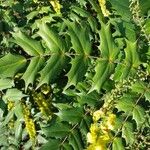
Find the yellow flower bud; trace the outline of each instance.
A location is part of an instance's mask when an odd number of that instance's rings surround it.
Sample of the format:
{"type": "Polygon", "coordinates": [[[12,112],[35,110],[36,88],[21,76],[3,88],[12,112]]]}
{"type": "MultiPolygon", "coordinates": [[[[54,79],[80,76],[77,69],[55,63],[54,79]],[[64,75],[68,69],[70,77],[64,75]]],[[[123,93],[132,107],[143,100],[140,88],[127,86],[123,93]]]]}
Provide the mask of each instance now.
{"type": "Polygon", "coordinates": [[[98,145],[92,144],[88,146],[87,150],[106,150],[106,147],[107,146],[103,145],[98,144],[100,145],[96,144],[98,145]]]}
{"type": "Polygon", "coordinates": [[[108,17],[110,14],[111,13],[107,10],[106,5],[106,0],[98,0],[99,2],[99,4],[101,8],[102,12],[105,17],[108,17]]]}
{"type": "Polygon", "coordinates": [[[39,108],[39,109],[44,116],[48,119],[51,119],[51,113],[52,115],[50,108],[50,106],[47,100],[44,95],[45,94],[34,92],[33,95],[32,94],[34,100],[37,104],[39,108]]]}
{"type": "Polygon", "coordinates": [[[96,145],[94,150],[106,150],[106,146],[104,145],[96,145]]]}
{"type": "Polygon", "coordinates": [[[105,134],[98,137],[97,143],[104,145],[106,145],[106,144],[110,139],[110,137],[108,133],[105,134]]]}
{"type": "Polygon", "coordinates": [[[99,131],[99,127],[97,123],[93,123],[95,124],[91,124],[90,131],[92,133],[97,133],[99,131]]]}
{"type": "Polygon", "coordinates": [[[54,10],[55,10],[56,13],[60,13],[61,6],[58,0],[50,0],[51,5],[52,5],[54,10]]]}
{"type": "Polygon", "coordinates": [[[87,142],[90,143],[95,143],[96,141],[97,135],[94,133],[90,133],[90,131],[87,135],[87,142]]]}
{"type": "Polygon", "coordinates": [[[36,136],[36,132],[35,125],[33,119],[29,116],[31,116],[30,111],[27,105],[23,104],[22,103],[23,108],[24,122],[25,120],[26,129],[28,133],[31,140],[34,141],[36,136]]]}
{"type": "Polygon", "coordinates": [[[11,110],[14,106],[15,105],[14,101],[12,101],[8,100],[8,105],[7,106],[8,110],[11,110]]]}
{"type": "Polygon", "coordinates": [[[93,121],[95,122],[99,120],[104,114],[105,113],[101,110],[98,110],[94,112],[93,115],[93,121]]]}
{"type": "Polygon", "coordinates": [[[107,126],[109,130],[113,130],[115,124],[115,120],[116,116],[113,114],[109,114],[108,119],[106,123],[107,126]]]}

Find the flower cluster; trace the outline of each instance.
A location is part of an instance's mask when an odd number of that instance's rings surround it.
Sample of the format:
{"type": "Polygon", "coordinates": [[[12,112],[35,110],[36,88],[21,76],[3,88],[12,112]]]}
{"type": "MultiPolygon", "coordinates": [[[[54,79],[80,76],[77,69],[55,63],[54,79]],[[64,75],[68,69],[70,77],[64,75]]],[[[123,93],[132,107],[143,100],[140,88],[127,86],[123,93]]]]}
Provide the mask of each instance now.
{"type": "Polygon", "coordinates": [[[114,114],[107,112],[109,113],[106,113],[101,110],[98,110],[93,113],[93,124],[91,124],[90,131],[87,135],[87,140],[89,144],[90,142],[90,144],[87,149],[88,150],[106,150],[107,146],[107,145],[111,139],[111,130],[113,130],[115,124],[115,120],[116,116],[114,114]]]}
{"type": "Polygon", "coordinates": [[[49,119],[51,118],[51,117],[52,111],[51,113],[49,101],[47,100],[42,92],[38,93],[37,92],[33,92],[32,97],[33,95],[33,100],[36,102],[41,113],[49,119]]]}
{"type": "Polygon", "coordinates": [[[52,5],[54,10],[56,13],[60,13],[61,6],[58,0],[50,0],[51,5],[52,5]]]}
{"type": "Polygon", "coordinates": [[[28,133],[31,140],[34,141],[36,136],[36,131],[34,122],[32,118],[31,117],[30,109],[29,108],[26,104],[22,104],[23,109],[23,113],[26,127],[26,129],[28,133]]]}
{"type": "Polygon", "coordinates": [[[150,45],[150,36],[146,34],[145,27],[144,22],[145,24],[145,19],[144,18],[141,14],[140,6],[139,1],[140,0],[130,0],[130,7],[129,5],[130,9],[130,10],[132,14],[133,20],[136,24],[138,26],[139,26],[143,35],[147,40],[149,45],[150,45]]]}
{"type": "MultiPolygon", "coordinates": [[[[12,110],[15,104],[14,101],[8,100],[7,103],[7,107],[8,111],[12,110]]],[[[9,121],[8,126],[11,130],[14,126],[14,121],[15,123],[14,118],[13,118],[9,121]]]]}
{"type": "Polygon", "coordinates": [[[107,17],[111,14],[110,13],[107,9],[106,6],[106,0],[98,0],[99,4],[101,8],[101,10],[104,16],[107,17]]]}
{"type": "Polygon", "coordinates": [[[8,111],[12,109],[13,108],[15,104],[14,101],[11,101],[9,99],[7,105],[8,111]]]}

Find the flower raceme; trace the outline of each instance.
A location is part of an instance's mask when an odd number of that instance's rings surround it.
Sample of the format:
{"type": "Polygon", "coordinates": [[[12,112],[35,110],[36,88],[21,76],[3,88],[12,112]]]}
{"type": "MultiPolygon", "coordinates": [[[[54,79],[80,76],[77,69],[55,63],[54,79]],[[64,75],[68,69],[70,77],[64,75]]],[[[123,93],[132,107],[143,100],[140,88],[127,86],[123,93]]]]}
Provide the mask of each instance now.
{"type": "Polygon", "coordinates": [[[32,141],[35,141],[36,133],[35,125],[33,119],[31,117],[30,111],[29,107],[25,104],[22,104],[23,110],[24,119],[26,127],[27,133],[28,131],[29,136],[32,141]]]}
{"type": "Polygon", "coordinates": [[[104,16],[107,17],[111,14],[110,13],[107,9],[106,6],[106,0],[98,0],[99,4],[101,8],[101,10],[104,16]]]}
{"type": "MultiPolygon", "coordinates": [[[[12,110],[15,105],[15,102],[10,100],[8,100],[7,103],[7,107],[8,111],[12,110]]],[[[14,128],[14,121],[15,123],[14,118],[11,118],[11,119],[8,124],[8,126],[10,129],[14,128]]]]}
{"type": "Polygon", "coordinates": [[[88,146],[87,150],[105,150],[107,149],[107,145],[111,139],[111,135],[110,131],[113,130],[115,124],[115,120],[116,116],[113,114],[108,112],[106,115],[102,110],[98,110],[93,113],[93,124],[91,124],[90,131],[87,135],[87,141],[90,145],[88,146]],[[100,118],[101,120],[99,123],[100,118]]]}
{"type": "Polygon", "coordinates": [[[51,113],[49,101],[45,98],[44,94],[40,92],[40,93],[35,92],[34,91],[32,95],[34,100],[38,106],[38,107],[40,111],[48,120],[51,119],[52,111],[51,113]]]}
{"type": "Polygon", "coordinates": [[[54,10],[56,13],[60,13],[61,6],[58,0],[50,0],[51,5],[52,5],[54,10]]]}

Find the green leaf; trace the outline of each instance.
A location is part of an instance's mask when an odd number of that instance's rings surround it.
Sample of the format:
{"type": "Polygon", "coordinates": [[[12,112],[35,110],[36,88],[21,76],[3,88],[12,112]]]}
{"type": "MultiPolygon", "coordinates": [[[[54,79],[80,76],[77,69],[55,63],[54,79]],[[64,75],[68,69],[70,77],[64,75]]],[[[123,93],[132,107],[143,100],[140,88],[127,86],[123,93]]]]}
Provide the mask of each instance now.
{"type": "Polygon", "coordinates": [[[69,143],[73,148],[75,150],[83,150],[82,141],[81,137],[78,130],[73,130],[71,135],[69,137],[69,143]]]}
{"type": "Polygon", "coordinates": [[[49,141],[40,148],[40,150],[59,150],[59,148],[60,144],[61,144],[59,140],[50,139],[49,141]]]}
{"type": "MultiPolygon", "coordinates": [[[[9,146],[9,144],[7,140],[8,139],[7,135],[4,134],[8,131],[7,130],[2,134],[0,134],[0,146],[9,146]]],[[[3,127],[0,128],[1,130],[2,128],[3,127]]]]}
{"type": "Polygon", "coordinates": [[[82,92],[77,94],[79,97],[77,99],[78,101],[81,105],[86,104],[90,106],[94,106],[98,103],[99,95],[96,91],[94,91],[90,93],[89,94],[85,93],[82,92]]]}
{"type": "Polygon", "coordinates": [[[132,89],[133,91],[141,94],[145,94],[144,95],[147,101],[148,100],[150,103],[150,89],[149,85],[141,81],[136,82],[134,85],[133,83],[132,89]]]}
{"type": "Polygon", "coordinates": [[[79,126],[79,129],[82,136],[82,140],[85,146],[86,145],[87,147],[87,134],[89,131],[91,123],[91,117],[89,116],[85,116],[82,120],[79,126]]]}
{"type": "Polygon", "coordinates": [[[50,126],[46,127],[44,127],[42,129],[43,131],[46,136],[49,137],[62,138],[69,135],[71,128],[71,126],[65,123],[55,123],[50,126]]]}
{"type": "Polygon", "coordinates": [[[16,140],[21,141],[22,137],[22,133],[23,129],[21,121],[18,119],[19,120],[15,121],[15,139],[18,139],[16,140]]]}
{"type": "Polygon", "coordinates": [[[123,124],[122,133],[122,137],[125,138],[127,145],[130,144],[128,145],[132,145],[135,139],[134,134],[134,129],[133,124],[129,122],[125,122],[124,126],[123,124]]]}
{"type": "Polygon", "coordinates": [[[97,29],[97,23],[95,18],[87,11],[86,10],[76,6],[72,6],[71,9],[71,10],[77,14],[78,14],[83,17],[87,17],[87,20],[90,25],[91,29],[94,31],[98,30],[97,29]]]}
{"type": "Polygon", "coordinates": [[[73,49],[75,50],[77,54],[84,54],[89,55],[91,51],[91,43],[89,35],[90,35],[89,32],[90,32],[88,27],[86,25],[82,25],[75,23],[77,22],[72,23],[74,22],[65,21],[66,25],[67,23],[68,28],[68,32],[71,38],[71,41],[73,49]]]}
{"type": "Polygon", "coordinates": [[[14,109],[16,117],[21,120],[22,118],[23,120],[23,109],[20,101],[19,103],[15,104],[15,109],[14,109]]]}
{"type": "Polygon", "coordinates": [[[124,120],[124,117],[121,115],[117,116],[117,117],[115,121],[114,129],[112,129],[116,132],[119,130],[117,129],[121,129],[123,124],[122,124],[124,120]]]}
{"type": "Polygon", "coordinates": [[[39,14],[39,11],[33,11],[31,12],[26,16],[28,21],[30,21],[31,20],[39,14]]]}
{"type": "Polygon", "coordinates": [[[89,93],[95,90],[98,92],[99,92],[103,85],[113,72],[114,70],[115,65],[107,60],[99,59],[98,61],[97,59],[97,64],[95,68],[95,72],[96,72],[93,78],[93,82],[92,87],[89,92],[89,93]]]}
{"type": "Polygon", "coordinates": [[[4,100],[7,101],[9,100],[14,101],[20,101],[22,98],[28,96],[24,94],[23,95],[22,91],[19,90],[15,88],[11,88],[13,89],[8,89],[6,93],[3,97],[4,100]]]}
{"type": "Polygon", "coordinates": [[[96,66],[95,71],[96,72],[93,78],[93,82],[92,87],[90,91],[90,92],[94,90],[98,91],[98,93],[101,89],[106,80],[108,79],[113,72],[115,68],[114,68],[115,66],[114,61],[116,60],[119,53],[119,50],[115,43],[110,30],[110,24],[106,25],[102,23],[101,22],[100,39],[100,44],[101,58],[98,59],[98,62],[96,66]]]}
{"type": "Polygon", "coordinates": [[[135,74],[136,72],[136,70],[141,63],[139,59],[139,55],[137,51],[137,43],[135,42],[130,41],[126,40],[127,47],[125,49],[125,57],[124,61],[120,63],[117,67],[115,72],[117,73],[113,76],[115,76],[114,78],[117,80],[123,79],[128,78],[126,77],[130,74],[135,74]],[[119,74],[120,76],[117,75],[119,74]]]}
{"type": "Polygon", "coordinates": [[[13,109],[11,110],[10,110],[5,118],[5,119],[2,123],[3,126],[6,126],[10,120],[11,120],[14,115],[14,109],[13,109]]]}
{"type": "Polygon", "coordinates": [[[89,60],[86,56],[82,55],[81,56],[77,56],[73,59],[72,60],[71,62],[72,66],[70,70],[67,74],[68,78],[68,82],[65,88],[66,90],[69,86],[73,85],[76,86],[78,82],[82,81],[83,78],[87,70],[89,62],[89,60]]]}
{"type": "Polygon", "coordinates": [[[136,121],[138,129],[144,122],[145,120],[145,109],[138,105],[135,107],[134,106],[133,115],[133,119],[136,121]]]}
{"type": "Polygon", "coordinates": [[[150,19],[147,19],[145,25],[145,31],[148,36],[150,33],[150,19]]]}
{"type": "Polygon", "coordinates": [[[132,85],[132,91],[135,92],[140,93],[144,93],[147,89],[147,87],[144,82],[140,81],[137,82],[132,85]]]}
{"type": "Polygon", "coordinates": [[[144,0],[139,0],[140,7],[141,11],[142,14],[146,14],[148,11],[149,9],[150,11],[150,7],[149,3],[150,5],[150,0],[142,1],[144,0]]]}
{"type": "Polygon", "coordinates": [[[129,0],[122,0],[124,1],[116,0],[109,0],[109,1],[111,4],[113,8],[114,10],[115,8],[116,13],[121,16],[122,19],[126,21],[130,21],[130,20],[132,16],[131,12],[129,8],[130,2],[129,4],[129,0]]]}
{"type": "Polygon", "coordinates": [[[145,93],[144,95],[147,101],[148,100],[150,103],[150,89],[148,89],[145,93]]]}
{"type": "Polygon", "coordinates": [[[122,34],[125,33],[125,37],[130,41],[134,41],[132,42],[136,41],[136,37],[135,26],[133,23],[129,22],[123,22],[122,30],[124,27],[124,31],[122,31],[122,34]]]}
{"type": "Polygon", "coordinates": [[[123,145],[122,138],[115,138],[113,142],[112,149],[113,150],[125,150],[124,146],[123,145]]]}
{"type": "Polygon", "coordinates": [[[46,83],[49,84],[49,83],[54,81],[56,79],[63,69],[67,59],[65,55],[61,54],[53,54],[48,60],[46,66],[38,73],[42,76],[40,78],[39,85],[36,87],[39,88],[42,84],[46,83]]]}
{"type": "Polygon", "coordinates": [[[56,113],[57,117],[58,115],[61,121],[66,121],[70,123],[76,123],[80,122],[84,115],[83,112],[84,111],[80,108],[76,108],[78,107],[74,108],[62,110],[60,110],[58,111],[60,112],[56,113]]]}
{"type": "Polygon", "coordinates": [[[125,62],[127,65],[127,69],[125,69],[127,72],[128,67],[134,67],[134,68],[138,67],[140,63],[139,56],[137,49],[137,43],[136,42],[132,42],[127,40],[126,41],[127,46],[125,50],[126,57],[125,58],[125,62]]]}
{"type": "Polygon", "coordinates": [[[132,112],[135,105],[135,101],[132,99],[136,99],[132,96],[134,95],[125,94],[127,95],[125,95],[117,102],[116,107],[119,111],[123,111],[128,114],[132,114],[130,113],[132,112]]]}
{"type": "Polygon", "coordinates": [[[16,43],[23,48],[23,49],[28,55],[33,56],[42,55],[44,54],[44,50],[41,44],[39,44],[41,43],[37,41],[26,35],[20,31],[17,32],[12,34],[15,39],[15,43],[16,43]]]}
{"type": "Polygon", "coordinates": [[[64,40],[60,38],[59,34],[54,31],[53,29],[49,28],[47,24],[43,23],[39,25],[40,31],[39,29],[38,33],[42,38],[46,44],[46,45],[52,53],[56,53],[60,51],[66,51],[66,44],[64,40]]]}
{"type": "Polygon", "coordinates": [[[88,0],[88,2],[92,5],[93,9],[97,12],[97,17],[100,23],[101,21],[105,22],[105,20],[102,12],[98,3],[96,2],[98,1],[92,0],[88,0]]]}
{"type": "Polygon", "coordinates": [[[101,52],[101,57],[103,58],[107,58],[110,62],[112,61],[113,63],[115,59],[116,60],[118,53],[119,55],[119,50],[116,44],[115,43],[113,38],[112,35],[110,28],[110,24],[107,24],[107,25],[103,23],[101,23],[100,38],[100,46],[99,48],[101,52]]]}
{"type": "Polygon", "coordinates": [[[0,79],[0,91],[6,89],[10,88],[14,86],[14,82],[10,79],[4,78],[6,79],[0,79]]]}
{"type": "Polygon", "coordinates": [[[64,150],[74,150],[72,146],[67,143],[64,143],[63,146],[64,150]]]}
{"type": "Polygon", "coordinates": [[[119,111],[123,111],[127,114],[125,115],[129,115],[133,117],[133,118],[136,122],[138,129],[144,121],[145,119],[144,120],[145,116],[144,118],[145,114],[145,109],[139,105],[135,103],[137,102],[136,101],[139,99],[137,97],[130,93],[131,94],[124,95],[124,97],[119,100],[116,105],[116,107],[119,111]]]}
{"type": "Polygon", "coordinates": [[[26,59],[22,56],[16,55],[14,55],[10,53],[7,54],[3,57],[0,59],[0,76],[1,78],[12,77],[21,69],[24,67],[25,67],[26,63],[26,59]]]}
{"type": "Polygon", "coordinates": [[[40,57],[33,57],[31,60],[29,65],[27,69],[23,75],[22,78],[25,82],[25,89],[27,89],[27,88],[30,83],[33,84],[33,83],[38,72],[41,68],[44,62],[44,58],[40,57]]]}

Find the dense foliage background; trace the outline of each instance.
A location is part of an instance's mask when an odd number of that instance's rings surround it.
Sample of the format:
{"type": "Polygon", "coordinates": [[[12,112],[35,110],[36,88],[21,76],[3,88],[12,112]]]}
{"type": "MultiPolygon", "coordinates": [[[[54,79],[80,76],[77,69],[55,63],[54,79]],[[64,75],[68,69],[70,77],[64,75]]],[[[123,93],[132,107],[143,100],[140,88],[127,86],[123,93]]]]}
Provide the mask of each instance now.
{"type": "Polygon", "coordinates": [[[0,149],[5,150],[27,150],[31,149],[52,150],[81,150],[85,149],[90,150],[146,150],[150,146],[149,142],[150,132],[149,128],[150,122],[149,116],[150,88],[150,18],[150,0],[55,0],[1,0],[0,3],[0,109],[0,149]]]}

